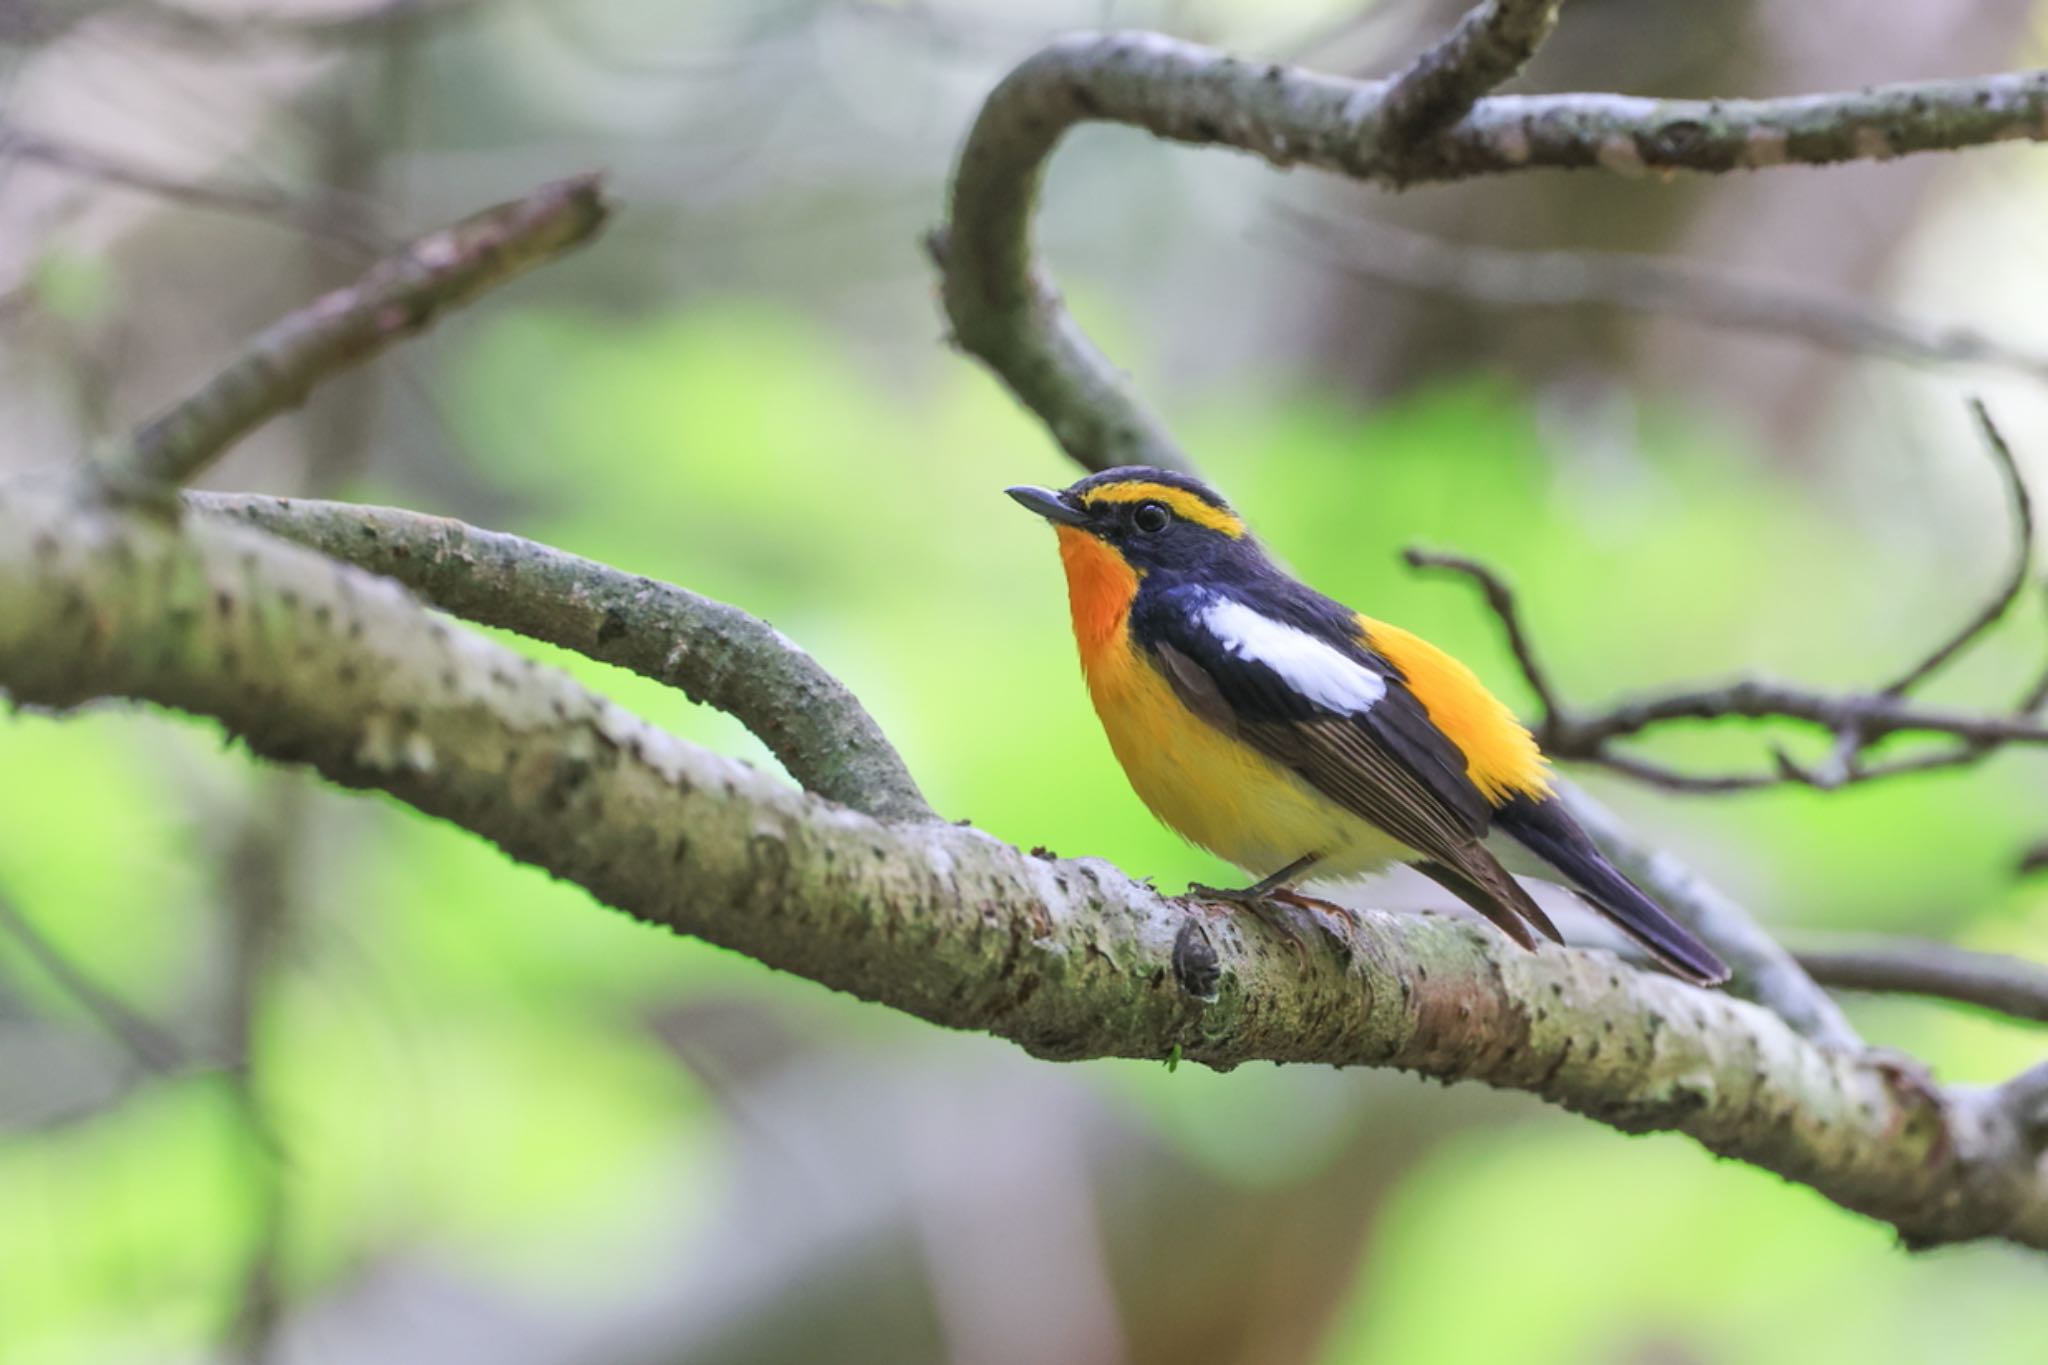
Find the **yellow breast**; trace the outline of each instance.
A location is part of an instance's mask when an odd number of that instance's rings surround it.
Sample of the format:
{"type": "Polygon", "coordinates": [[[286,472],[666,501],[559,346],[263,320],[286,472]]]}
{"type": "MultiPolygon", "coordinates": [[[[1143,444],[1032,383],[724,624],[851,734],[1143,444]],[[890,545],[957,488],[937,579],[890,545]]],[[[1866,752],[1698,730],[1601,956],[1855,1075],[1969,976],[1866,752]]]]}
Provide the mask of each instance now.
{"type": "Polygon", "coordinates": [[[1162,675],[1131,644],[1122,625],[1113,636],[1082,656],[1091,696],[1112,748],[1136,792],[1154,814],[1183,837],[1260,878],[1311,852],[1324,856],[1316,876],[1339,879],[1378,870],[1392,861],[1415,854],[1320,794],[1292,772],[1210,725],[1185,707],[1162,675]]]}

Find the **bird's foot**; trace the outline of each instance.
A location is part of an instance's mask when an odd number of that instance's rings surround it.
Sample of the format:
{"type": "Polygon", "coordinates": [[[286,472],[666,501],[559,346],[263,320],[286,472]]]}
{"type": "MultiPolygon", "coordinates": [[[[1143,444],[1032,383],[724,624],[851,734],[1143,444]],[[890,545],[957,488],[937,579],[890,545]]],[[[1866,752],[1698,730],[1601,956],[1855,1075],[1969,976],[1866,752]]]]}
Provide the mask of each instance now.
{"type": "MultiPolygon", "coordinates": [[[[1357,916],[1345,906],[1322,898],[1312,897],[1291,889],[1283,889],[1273,892],[1273,897],[1297,908],[1307,911],[1321,923],[1327,917],[1341,922],[1347,932],[1356,929],[1359,923],[1357,916]]],[[[1330,931],[1327,923],[1323,923],[1326,932],[1330,931]]],[[[1342,939],[1345,934],[1333,934],[1342,939]]]]}
{"type": "Polygon", "coordinates": [[[1317,926],[1341,944],[1346,941],[1346,934],[1332,927],[1327,916],[1342,920],[1347,928],[1356,926],[1355,917],[1346,909],[1333,903],[1306,896],[1285,887],[1218,888],[1196,883],[1189,886],[1186,896],[1189,900],[1248,911],[1289,942],[1304,968],[1308,961],[1308,946],[1288,915],[1291,909],[1306,912],[1317,926]]]}

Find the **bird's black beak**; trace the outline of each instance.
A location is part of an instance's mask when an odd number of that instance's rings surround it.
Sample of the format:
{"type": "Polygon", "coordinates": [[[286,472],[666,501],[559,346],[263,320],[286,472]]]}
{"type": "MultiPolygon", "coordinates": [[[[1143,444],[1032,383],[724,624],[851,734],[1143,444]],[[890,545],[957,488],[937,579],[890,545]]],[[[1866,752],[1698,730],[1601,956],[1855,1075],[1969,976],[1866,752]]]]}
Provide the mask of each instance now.
{"type": "Polygon", "coordinates": [[[1014,486],[1006,489],[1006,494],[1027,509],[1056,524],[1074,526],[1084,525],[1089,518],[1054,490],[1033,486],[1014,486]]]}

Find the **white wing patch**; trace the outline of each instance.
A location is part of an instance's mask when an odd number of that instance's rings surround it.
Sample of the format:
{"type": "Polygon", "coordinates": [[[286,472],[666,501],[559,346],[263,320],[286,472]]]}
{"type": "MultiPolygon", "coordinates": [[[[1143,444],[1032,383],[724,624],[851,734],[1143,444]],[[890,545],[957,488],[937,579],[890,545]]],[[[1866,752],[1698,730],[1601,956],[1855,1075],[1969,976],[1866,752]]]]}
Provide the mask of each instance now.
{"type": "Polygon", "coordinates": [[[1217,597],[1202,612],[1201,621],[1234,657],[1262,664],[1274,670],[1291,688],[1327,710],[1347,714],[1363,714],[1386,695],[1386,679],[1307,632],[1271,618],[1236,600],[1217,597]]]}

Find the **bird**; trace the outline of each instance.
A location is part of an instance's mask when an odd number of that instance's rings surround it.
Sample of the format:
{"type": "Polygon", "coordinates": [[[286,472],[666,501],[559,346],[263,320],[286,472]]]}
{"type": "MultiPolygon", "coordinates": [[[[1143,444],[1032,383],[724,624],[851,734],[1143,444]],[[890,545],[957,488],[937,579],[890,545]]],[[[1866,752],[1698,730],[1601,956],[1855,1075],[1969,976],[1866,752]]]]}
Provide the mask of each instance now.
{"type": "Polygon", "coordinates": [[[1334,909],[1295,890],[1299,882],[1357,880],[1398,862],[1410,865],[1476,910],[1523,949],[1563,938],[1502,857],[1572,889],[1678,978],[1706,987],[1727,981],[1728,966],[1603,856],[1557,797],[1549,765],[1533,736],[1463,662],[1408,631],[1357,612],[1297,580],[1277,565],[1225,498],[1191,474],[1131,465],[1094,473],[1061,490],[1025,485],[1005,489],[1010,497],[1054,526],[1067,584],[1072,625],[1088,690],[1109,742],[1137,795],[1170,829],[1255,878],[1245,888],[1190,887],[1190,897],[1248,908],[1289,934],[1282,906],[1334,909]]]}

